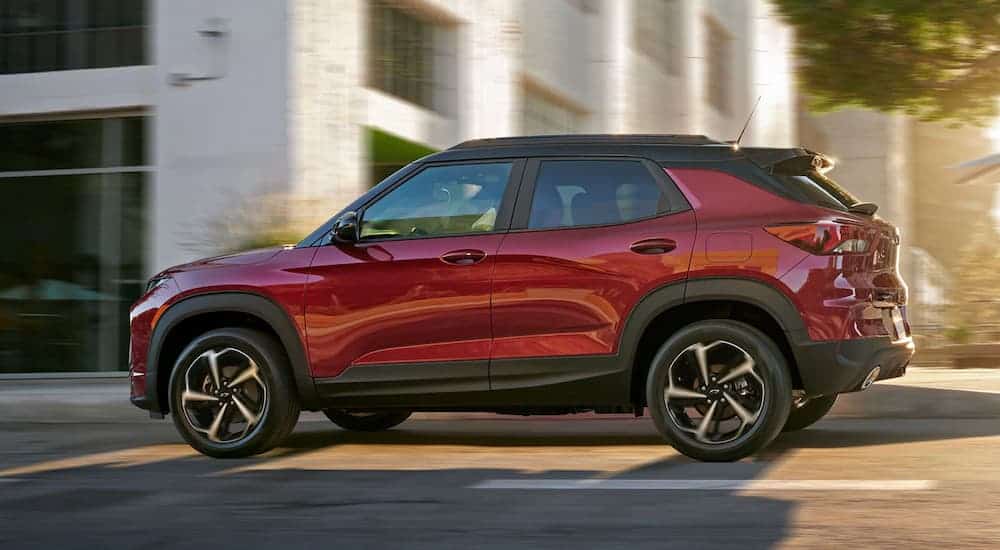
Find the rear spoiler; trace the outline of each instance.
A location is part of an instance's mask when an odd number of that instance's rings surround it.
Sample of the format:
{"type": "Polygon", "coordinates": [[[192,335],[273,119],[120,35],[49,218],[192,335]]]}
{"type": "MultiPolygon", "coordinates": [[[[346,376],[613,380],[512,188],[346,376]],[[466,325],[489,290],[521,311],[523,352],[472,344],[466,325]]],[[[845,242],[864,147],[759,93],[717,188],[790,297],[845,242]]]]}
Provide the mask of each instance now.
{"type": "Polygon", "coordinates": [[[817,152],[802,148],[777,149],[773,148],[745,148],[744,151],[748,159],[762,169],[772,174],[801,175],[813,172],[825,173],[833,169],[834,161],[829,157],[817,152]]]}

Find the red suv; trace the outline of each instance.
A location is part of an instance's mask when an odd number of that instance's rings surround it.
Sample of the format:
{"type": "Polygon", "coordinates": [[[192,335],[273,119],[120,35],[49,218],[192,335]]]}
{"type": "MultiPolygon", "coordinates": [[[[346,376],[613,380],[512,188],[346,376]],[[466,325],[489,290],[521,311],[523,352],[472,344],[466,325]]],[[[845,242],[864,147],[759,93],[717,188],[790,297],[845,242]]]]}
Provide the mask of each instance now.
{"type": "Polygon", "coordinates": [[[131,401],[158,417],[170,411],[181,434],[197,450],[215,457],[247,456],[279,445],[295,425],[300,409],[324,411],[334,423],[349,430],[385,430],[402,422],[414,411],[487,411],[510,414],[616,413],[649,411],[663,437],[682,453],[703,460],[735,460],[762,449],[781,432],[808,427],[830,410],[838,394],[866,389],[873,381],[903,375],[914,349],[905,317],[906,288],[897,271],[898,231],[824,174],[831,164],[824,156],[804,149],[743,148],[697,136],[553,136],[477,140],[417,160],[380,183],[295,246],[217,257],[171,268],[157,274],[131,312],[131,401]]]}

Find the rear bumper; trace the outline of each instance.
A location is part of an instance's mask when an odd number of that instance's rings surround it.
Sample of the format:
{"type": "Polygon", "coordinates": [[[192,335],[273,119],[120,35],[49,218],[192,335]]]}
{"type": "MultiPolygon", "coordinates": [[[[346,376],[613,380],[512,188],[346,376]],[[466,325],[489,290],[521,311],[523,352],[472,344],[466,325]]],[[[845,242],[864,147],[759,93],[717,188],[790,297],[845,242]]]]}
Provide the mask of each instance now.
{"type": "Polygon", "coordinates": [[[881,368],[877,381],[903,376],[915,349],[912,338],[893,340],[887,336],[846,340],[822,342],[808,341],[792,346],[805,391],[809,396],[827,395],[859,391],[866,376],[876,367],[881,368]]]}

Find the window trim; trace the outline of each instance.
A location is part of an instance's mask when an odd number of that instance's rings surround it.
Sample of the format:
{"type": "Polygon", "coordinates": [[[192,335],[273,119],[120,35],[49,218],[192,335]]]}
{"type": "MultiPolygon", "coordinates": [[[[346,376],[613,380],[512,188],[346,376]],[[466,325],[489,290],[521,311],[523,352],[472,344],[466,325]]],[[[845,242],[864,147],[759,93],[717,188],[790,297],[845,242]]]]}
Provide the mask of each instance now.
{"type": "Polygon", "coordinates": [[[521,187],[514,210],[514,214],[509,232],[532,232],[568,230],[591,228],[621,226],[667,216],[693,209],[691,205],[664,169],[650,159],[628,155],[578,155],[574,156],[554,156],[534,157],[528,158],[521,187]],[[530,216],[540,165],[546,161],[637,161],[644,167],[666,196],[669,208],[662,212],[658,212],[652,215],[615,223],[578,225],[538,228],[529,227],[530,216]]]}
{"type": "MultiPolygon", "coordinates": [[[[511,164],[511,169],[498,212],[493,230],[435,235],[421,235],[402,237],[368,238],[351,244],[355,246],[365,246],[376,243],[413,241],[420,240],[487,235],[505,233],[509,230],[513,214],[515,202],[522,182],[525,164],[525,159],[521,158],[488,158],[453,161],[425,162],[419,165],[412,171],[392,184],[371,197],[356,209],[360,226],[363,222],[364,214],[368,208],[393,191],[428,169],[437,167],[466,165],[507,163],[511,164]]],[[[326,244],[339,244],[332,240],[326,244]]]]}

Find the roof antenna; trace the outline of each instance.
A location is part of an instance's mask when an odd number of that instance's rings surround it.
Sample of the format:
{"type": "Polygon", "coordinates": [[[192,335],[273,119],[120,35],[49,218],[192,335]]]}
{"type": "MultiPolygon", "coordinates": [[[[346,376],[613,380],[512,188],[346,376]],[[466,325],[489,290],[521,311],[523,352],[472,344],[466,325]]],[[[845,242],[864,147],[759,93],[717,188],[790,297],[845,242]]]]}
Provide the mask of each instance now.
{"type": "Polygon", "coordinates": [[[753,118],[757,108],[763,96],[758,96],[758,97],[747,119],[738,136],[737,140],[731,142],[733,150],[739,150],[741,141],[744,134],[753,118]]]}

